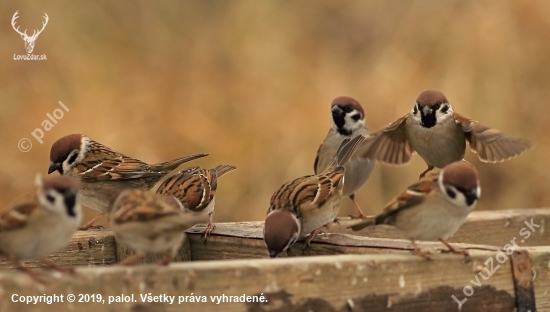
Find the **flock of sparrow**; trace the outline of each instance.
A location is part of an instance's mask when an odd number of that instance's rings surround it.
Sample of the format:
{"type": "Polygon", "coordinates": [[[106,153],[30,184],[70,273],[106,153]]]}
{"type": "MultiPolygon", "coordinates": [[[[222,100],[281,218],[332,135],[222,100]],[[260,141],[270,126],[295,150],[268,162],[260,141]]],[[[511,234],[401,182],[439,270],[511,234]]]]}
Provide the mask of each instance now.
{"type": "MultiPolygon", "coordinates": [[[[364,111],[358,101],[349,97],[338,97],[331,104],[331,129],[318,150],[314,165],[315,174],[301,177],[283,184],[272,196],[264,226],[264,240],[271,258],[290,248],[297,240],[306,238],[306,248],[315,236],[336,221],[341,198],[349,197],[355,205],[358,219],[365,219],[350,227],[355,231],[368,226],[382,224],[392,224],[413,242],[414,253],[430,260],[430,254],[419,249],[414,240],[440,240],[454,253],[466,253],[453,247],[444,240],[456,232],[476,205],[481,191],[476,167],[463,160],[467,142],[482,162],[499,162],[516,156],[533,147],[531,142],[505,135],[455,112],[442,92],[429,90],[421,93],[411,112],[372,134],[366,129],[364,111]],[[420,174],[420,178],[386,206],[382,213],[373,218],[367,218],[355,201],[355,193],[367,180],[376,161],[395,165],[407,163],[416,151],[429,167],[420,174]],[[439,172],[430,172],[435,168],[441,168],[439,172]]],[[[109,223],[117,241],[135,251],[134,255],[124,260],[122,264],[134,264],[143,254],[165,252],[166,256],[160,263],[168,264],[182,244],[185,230],[210,218],[204,234],[205,241],[214,227],[212,222],[218,178],[237,168],[229,165],[220,165],[210,169],[191,167],[178,172],[163,181],[155,193],[150,190],[161,180],[181,164],[208,155],[196,154],[153,165],[121,154],[81,134],[71,134],[57,140],[51,147],[48,174],[58,171],[60,176],[44,179],[37,175],[37,201],[14,206],[0,215],[0,251],[9,257],[21,269],[28,271],[19,261],[25,259],[40,259],[49,266],[60,269],[45,257],[67,245],[75,231],[90,229],[99,217],[109,213],[109,223]],[[100,215],[79,229],[82,216],[81,205],[100,211],[100,215]]]]}

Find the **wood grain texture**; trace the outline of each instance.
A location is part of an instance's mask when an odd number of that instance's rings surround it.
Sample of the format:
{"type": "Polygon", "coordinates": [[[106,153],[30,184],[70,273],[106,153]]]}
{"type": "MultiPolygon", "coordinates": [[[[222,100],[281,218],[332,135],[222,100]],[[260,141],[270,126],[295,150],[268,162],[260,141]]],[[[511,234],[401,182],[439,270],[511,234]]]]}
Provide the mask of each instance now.
{"type": "MultiPolygon", "coordinates": [[[[0,273],[0,311],[43,311],[47,308],[57,312],[72,311],[287,311],[458,311],[458,305],[450,296],[464,297],[463,289],[478,272],[486,260],[496,253],[488,251],[472,251],[471,261],[465,261],[461,255],[435,255],[433,261],[427,261],[415,256],[405,254],[377,255],[350,255],[271,259],[217,261],[174,263],[168,266],[147,265],[129,268],[119,267],[78,268],[76,275],[60,278],[49,272],[40,273],[48,286],[34,282],[25,273],[12,271],[0,273]],[[106,303],[81,302],[28,305],[11,302],[12,295],[70,294],[101,294],[106,303]],[[224,296],[265,295],[268,303],[212,302],[211,296],[224,296]],[[175,304],[142,302],[140,295],[149,293],[156,295],[176,295],[175,304]],[[108,296],[122,295],[134,295],[134,302],[107,304],[108,296]],[[207,302],[177,304],[178,296],[206,296],[207,302]]],[[[479,287],[474,287],[474,292],[463,305],[462,311],[513,311],[515,302],[510,262],[507,262],[479,287]]]]}
{"type": "MultiPolygon", "coordinates": [[[[116,262],[116,256],[115,241],[110,231],[79,231],[75,233],[69,245],[64,249],[47,257],[58,265],[62,267],[91,266],[89,267],[109,265],[116,262]]],[[[0,256],[0,269],[10,269],[14,268],[13,263],[5,258],[0,256]]],[[[38,267],[43,266],[37,261],[23,261],[23,264],[28,267],[38,267]]]]}
{"type": "Polygon", "coordinates": [[[535,292],[535,297],[537,309],[539,311],[550,311],[550,247],[546,246],[547,247],[533,247],[525,248],[528,250],[533,272],[533,281],[535,292]]]}

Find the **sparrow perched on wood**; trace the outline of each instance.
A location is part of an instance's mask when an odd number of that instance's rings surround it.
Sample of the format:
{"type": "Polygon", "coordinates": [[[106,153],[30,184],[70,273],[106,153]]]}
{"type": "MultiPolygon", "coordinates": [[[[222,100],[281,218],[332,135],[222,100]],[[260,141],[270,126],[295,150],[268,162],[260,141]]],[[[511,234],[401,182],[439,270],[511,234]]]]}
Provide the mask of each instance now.
{"type": "Polygon", "coordinates": [[[157,190],[157,194],[160,194],[172,196],[179,200],[185,210],[189,211],[194,215],[202,217],[209,216],[209,224],[203,234],[205,241],[214,227],[212,222],[214,213],[215,199],[215,195],[217,188],[217,179],[227,173],[238,168],[230,165],[220,165],[210,169],[203,169],[199,167],[193,167],[185,169],[175,174],[164,180],[157,190]]]}
{"type": "Polygon", "coordinates": [[[207,155],[209,154],[197,154],[183,157],[166,162],[151,165],[136,159],[121,154],[81,134],[70,134],[59,139],[51,146],[50,157],[51,162],[47,174],[57,171],[62,175],[75,177],[81,182],[80,194],[83,204],[102,213],[80,229],[85,230],[93,226],[94,222],[109,211],[109,203],[114,194],[129,188],[149,190],[161,179],[181,164],[207,155]]]}
{"type": "Polygon", "coordinates": [[[459,251],[455,249],[444,240],[453,235],[466,220],[467,216],[474,208],[480,196],[481,191],[476,168],[464,161],[451,163],[443,168],[440,173],[432,173],[412,185],[387,205],[382,213],[371,220],[363,221],[349,227],[354,230],[360,230],[368,226],[383,224],[393,225],[402,233],[404,237],[410,239],[415,249],[414,253],[428,259],[430,258],[429,253],[421,252],[414,240],[439,240],[448,247],[450,252],[455,253],[468,254],[464,251],[459,251]]]}
{"type": "Polygon", "coordinates": [[[338,211],[343,189],[345,184],[345,166],[355,150],[365,138],[361,134],[352,139],[346,138],[342,143],[332,161],[323,172],[317,175],[310,175],[298,178],[282,185],[272,196],[264,226],[264,240],[268,248],[270,257],[273,258],[293,245],[299,238],[309,234],[306,244],[307,247],[316,234],[335,221],[338,211]]]}
{"type": "Polygon", "coordinates": [[[477,153],[481,161],[494,163],[503,161],[519,155],[533,147],[532,143],[526,140],[508,136],[494,129],[489,128],[479,123],[453,111],[444,94],[438,91],[428,90],[420,94],[411,112],[390,124],[367,139],[357,153],[363,157],[377,160],[389,164],[403,164],[408,162],[415,151],[427,162],[428,169],[421,173],[420,178],[435,167],[441,168],[453,162],[464,159],[467,140],[473,152],[477,153]]]}
{"type": "Polygon", "coordinates": [[[206,219],[205,217],[198,217],[185,211],[181,205],[174,197],[163,195],[140,189],[128,189],[121,192],[113,198],[109,218],[111,229],[113,230],[115,239],[120,243],[136,251],[134,255],[125,259],[121,264],[126,265],[132,264],[147,253],[153,253],[166,252],[166,257],[159,263],[165,265],[171,262],[182,244],[185,237],[185,230],[206,219]]]}
{"type": "Polygon", "coordinates": [[[47,265],[59,270],[63,270],[45,257],[67,246],[72,236],[78,228],[82,217],[80,201],[77,195],[79,187],[77,179],[69,177],[56,177],[43,180],[39,174],[35,180],[38,188],[35,202],[19,204],[0,214],[0,251],[14,261],[19,269],[28,271],[32,278],[36,276],[21,264],[19,260],[34,259],[39,259],[47,265]]]}
{"type": "MultiPolygon", "coordinates": [[[[348,138],[352,138],[358,135],[368,135],[370,133],[365,124],[364,115],[364,110],[358,101],[350,97],[342,96],[333,100],[331,107],[332,116],[330,129],[325,139],[318,149],[314,164],[314,168],[315,174],[319,174],[329,166],[336,152],[344,139],[348,138]]],[[[368,179],[374,167],[374,161],[364,158],[352,157],[345,166],[345,182],[342,195],[350,198],[353,202],[358,215],[351,218],[367,218],[355,200],[355,193],[368,179]]]]}

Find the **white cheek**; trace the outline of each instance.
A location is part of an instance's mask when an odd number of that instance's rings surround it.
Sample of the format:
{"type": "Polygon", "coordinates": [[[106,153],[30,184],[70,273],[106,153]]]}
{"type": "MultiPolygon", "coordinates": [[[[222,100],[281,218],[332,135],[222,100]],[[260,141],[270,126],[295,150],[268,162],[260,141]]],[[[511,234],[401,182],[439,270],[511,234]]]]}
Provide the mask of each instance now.
{"type": "Polygon", "coordinates": [[[365,123],[364,120],[359,119],[357,121],[352,118],[352,114],[346,114],[345,118],[344,116],[345,122],[345,128],[349,130],[356,130],[365,127],[365,123]]]}

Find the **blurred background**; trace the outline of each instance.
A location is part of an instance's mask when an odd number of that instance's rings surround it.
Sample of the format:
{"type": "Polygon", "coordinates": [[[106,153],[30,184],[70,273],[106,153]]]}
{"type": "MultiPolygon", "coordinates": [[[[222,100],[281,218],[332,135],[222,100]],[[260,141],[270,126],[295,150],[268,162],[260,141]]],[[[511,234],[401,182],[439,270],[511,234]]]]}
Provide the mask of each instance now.
{"type": "MultiPolygon", "coordinates": [[[[483,191],[478,210],[546,207],[550,202],[549,131],[550,97],[550,1],[389,0],[385,1],[159,1],[13,1],[0,1],[0,208],[33,194],[35,173],[47,174],[50,145],[65,134],[82,133],[122,153],[150,163],[161,162],[188,154],[206,152],[211,156],[187,164],[209,167],[224,163],[239,167],[219,181],[215,222],[264,220],[272,193],[285,181],[311,173],[315,155],[330,126],[330,102],[339,95],[356,97],[365,108],[367,125],[373,132],[410,111],[418,94],[427,88],[444,91],[455,111],[512,135],[532,139],[538,147],[517,158],[500,164],[484,164],[469,150],[466,158],[480,170],[483,191]],[[49,15],[49,23],[37,39],[33,54],[48,56],[46,61],[15,61],[14,55],[26,54],[23,41],[9,23],[18,9],[20,30],[28,29],[28,34],[42,26],[44,11],[49,15]],[[44,136],[42,145],[31,134],[59,105],[60,100],[70,109],[44,136]],[[27,137],[33,145],[28,152],[19,151],[18,142],[27,137]]],[[[426,166],[417,154],[407,166],[393,167],[377,164],[371,177],[355,196],[366,214],[379,213],[386,203],[415,180],[426,166]]],[[[354,213],[351,201],[343,200],[341,215],[354,213]]],[[[86,221],[98,214],[87,208],[86,221]]]]}

